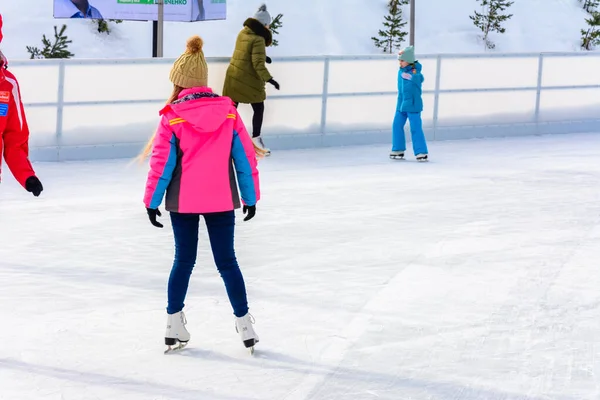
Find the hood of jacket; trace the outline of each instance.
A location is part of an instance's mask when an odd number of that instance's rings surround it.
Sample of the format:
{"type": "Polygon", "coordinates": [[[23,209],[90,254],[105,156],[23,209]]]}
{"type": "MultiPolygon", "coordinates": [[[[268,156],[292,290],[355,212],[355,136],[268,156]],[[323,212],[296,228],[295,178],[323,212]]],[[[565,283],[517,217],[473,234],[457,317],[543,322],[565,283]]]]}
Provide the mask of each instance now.
{"type": "Polygon", "coordinates": [[[205,87],[197,87],[183,90],[179,96],[179,99],[173,103],[168,105],[161,110],[160,114],[163,115],[170,111],[180,118],[191,124],[196,132],[205,134],[217,132],[220,127],[225,123],[233,105],[232,101],[227,97],[222,97],[212,92],[211,88],[205,87]]]}
{"type": "Polygon", "coordinates": [[[267,47],[271,46],[273,39],[271,31],[263,25],[257,20],[253,18],[249,18],[244,22],[243,26],[249,30],[253,33],[264,38],[267,47]]]}

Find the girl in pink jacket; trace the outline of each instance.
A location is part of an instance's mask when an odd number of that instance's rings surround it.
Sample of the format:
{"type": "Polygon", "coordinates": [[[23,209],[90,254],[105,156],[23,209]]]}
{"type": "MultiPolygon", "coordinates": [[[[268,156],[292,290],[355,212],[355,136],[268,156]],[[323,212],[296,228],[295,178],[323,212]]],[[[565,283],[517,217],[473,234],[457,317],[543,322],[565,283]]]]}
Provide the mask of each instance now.
{"type": "Polygon", "coordinates": [[[177,59],[169,75],[174,87],[174,91],[166,106],[160,112],[161,119],[158,129],[143,154],[144,159],[151,150],[150,165],[144,199],[150,221],[155,227],[164,227],[156,218],[161,216],[158,208],[166,194],[165,206],[170,215],[175,241],[175,258],[168,284],[168,318],[165,342],[169,351],[183,348],[190,339],[183,310],[190,277],[196,261],[200,215],[205,221],[215,262],[223,280],[235,317],[236,328],[245,346],[252,351],[259,339],[253,328],[253,319],[249,313],[245,284],[236,259],[234,244],[235,209],[241,207],[237,180],[247,221],[253,218],[260,195],[256,153],[263,155],[254,145],[231,99],[214,94],[207,86],[208,70],[202,49],[203,41],[199,36],[188,39],[186,52],[177,59]]]}

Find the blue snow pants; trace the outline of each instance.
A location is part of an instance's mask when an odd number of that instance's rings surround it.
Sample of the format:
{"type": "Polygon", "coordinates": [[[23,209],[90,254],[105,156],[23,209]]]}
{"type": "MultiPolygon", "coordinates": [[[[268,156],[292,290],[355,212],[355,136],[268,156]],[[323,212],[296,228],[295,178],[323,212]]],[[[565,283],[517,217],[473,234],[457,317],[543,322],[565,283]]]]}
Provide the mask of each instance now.
{"type": "Polygon", "coordinates": [[[404,130],[404,127],[408,119],[410,123],[412,142],[414,153],[415,155],[422,154],[428,154],[428,150],[425,137],[422,126],[421,113],[411,113],[396,111],[393,126],[392,151],[406,151],[406,142],[404,130]]]}
{"type": "MultiPolygon", "coordinates": [[[[242,317],[248,313],[248,307],[245,283],[236,258],[234,248],[234,237],[235,215],[234,211],[203,214],[207,229],[215,263],[224,283],[235,316],[242,317]]],[[[183,214],[170,212],[175,241],[175,258],[168,284],[168,302],[167,311],[170,315],[183,310],[189,283],[196,261],[198,245],[199,214],[183,214]]]]}

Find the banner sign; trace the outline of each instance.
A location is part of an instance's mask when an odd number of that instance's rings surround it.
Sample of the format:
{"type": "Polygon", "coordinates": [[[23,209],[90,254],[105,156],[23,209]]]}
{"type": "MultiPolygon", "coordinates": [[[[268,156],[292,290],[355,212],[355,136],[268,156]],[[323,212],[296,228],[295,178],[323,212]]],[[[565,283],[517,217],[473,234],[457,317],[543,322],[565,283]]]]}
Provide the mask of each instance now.
{"type": "MultiPolygon", "coordinates": [[[[54,18],[76,18],[128,20],[137,21],[158,21],[158,6],[156,0],[54,0],[54,18]]],[[[226,20],[226,0],[164,0],[164,20],[185,22],[213,20],[226,20]]]]}

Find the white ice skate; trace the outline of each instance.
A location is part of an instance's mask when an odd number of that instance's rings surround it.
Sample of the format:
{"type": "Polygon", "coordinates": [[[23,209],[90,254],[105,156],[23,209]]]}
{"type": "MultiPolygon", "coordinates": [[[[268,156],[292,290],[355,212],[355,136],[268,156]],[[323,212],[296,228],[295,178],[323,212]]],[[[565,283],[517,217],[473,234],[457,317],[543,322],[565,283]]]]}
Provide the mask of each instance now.
{"type": "Polygon", "coordinates": [[[262,149],[266,152],[265,156],[270,156],[271,154],[271,150],[265,146],[264,141],[263,141],[261,136],[257,136],[259,137],[254,137],[253,140],[256,146],[262,149]]]}
{"type": "Polygon", "coordinates": [[[166,354],[183,349],[187,344],[191,337],[185,326],[187,322],[185,315],[182,311],[177,313],[168,315],[167,329],[165,335],[165,343],[168,347],[164,354],[166,354]]]}
{"type": "Polygon", "coordinates": [[[254,355],[254,346],[259,342],[259,338],[252,326],[255,322],[253,316],[248,313],[246,315],[240,318],[236,318],[235,322],[236,330],[240,336],[240,337],[246,348],[250,349],[250,353],[254,355]]]}
{"type": "Polygon", "coordinates": [[[416,156],[416,160],[420,162],[427,162],[428,160],[428,155],[426,154],[417,154],[416,156]]]}
{"type": "Polygon", "coordinates": [[[404,151],[391,151],[390,156],[391,159],[398,159],[400,160],[404,159],[404,151]]]}

